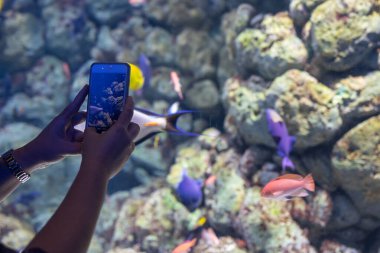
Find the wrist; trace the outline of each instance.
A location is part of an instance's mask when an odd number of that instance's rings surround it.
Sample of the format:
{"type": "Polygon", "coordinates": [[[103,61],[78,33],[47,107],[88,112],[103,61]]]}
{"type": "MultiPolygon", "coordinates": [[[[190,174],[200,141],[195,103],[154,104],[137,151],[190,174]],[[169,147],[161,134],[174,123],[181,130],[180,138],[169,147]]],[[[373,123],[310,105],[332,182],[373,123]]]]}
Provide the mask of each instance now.
{"type": "Polygon", "coordinates": [[[24,146],[13,151],[13,155],[15,159],[21,167],[21,168],[29,173],[30,173],[34,172],[37,168],[45,166],[43,160],[39,158],[40,157],[35,154],[34,153],[32,149],[31,151],[29,147],[28,144],[24,146]]]}
{"type": "Polygon", "coordinates": [[[98,163],[86,160],[82,160],[82,162],[80,168],[79,173],[91,178],[95,178],[98,180],[103,180],[108,181],[110,177],[108,171],[98,163]]]}

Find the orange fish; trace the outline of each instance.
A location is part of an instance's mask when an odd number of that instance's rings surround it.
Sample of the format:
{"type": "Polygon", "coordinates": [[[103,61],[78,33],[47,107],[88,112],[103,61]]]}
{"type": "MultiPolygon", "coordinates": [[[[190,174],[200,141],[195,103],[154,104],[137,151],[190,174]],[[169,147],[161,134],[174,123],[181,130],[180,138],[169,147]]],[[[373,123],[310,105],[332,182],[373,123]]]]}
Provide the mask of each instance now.
{"type": "Polygon", "coordinates": [[[205,181],[204,184],[206,186],[210,186],[215,184],[217,179],[218,178],[214,175],[209,176],[205,181]]]}
{"type": "Polygon", "coordinates": [[[146,0],[129,0],[129,4],[135,7],[141,6],[142,5],[146,3],[146,0]]]}
{"type": "Polygon", "coordinates": [[[178,95],[181,100],[183,100],[182,86],[180,82],[180,79],[177,73],[178,72],[173,71],[172,70],[170,74],[171,78],[171,82],[173,85],[174,89],[178,95]]]}
{"type": "Polygon", "coordinates": [[[308,196],[308,191],[315,192],[315,184],[312,175],[310,174],[303,178],[302,176],[295,174],[286,174],[277,178],[276,178],[271,181],[263,188],[261,192],[261,196],[265,198],[269,198],[279,200],[288,200],[294,197],[303,197],[308,196]]]}
{"type": "Polygon", "coordinates": [[[71,80],[71,72],[70,67],[68,63],[64,63],[62,66],[63,67],[63,71],[65,76],[68,80],[71,80]]]}
{"type": "Polygon", "coordinates": [[[197,239],[195,238],[189,241],[186,241],[177,246],[172,252],[173,253],[186,253],[190,251],[192,247],[194,247],[197,241],[197,239]]]}
{"type": "Polygon", "coordinates": [[[246,241],[245,241],[241,239],[234,239],[235,242],[240,249],[244,249],[247,248],[247,244],[246,241]]]}

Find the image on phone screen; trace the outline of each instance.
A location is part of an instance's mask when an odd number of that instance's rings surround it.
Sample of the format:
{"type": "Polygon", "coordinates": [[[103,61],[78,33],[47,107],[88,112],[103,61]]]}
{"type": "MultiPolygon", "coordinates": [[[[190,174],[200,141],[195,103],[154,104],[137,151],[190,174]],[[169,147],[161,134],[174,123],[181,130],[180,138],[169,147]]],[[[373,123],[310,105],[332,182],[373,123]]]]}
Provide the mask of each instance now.
{"type": "Polygon", "coordinates": [[[95,127],[97,131],[104,131],[110,128],[114,122],[118,119],[124,105],[126,97],[128,96],[129,78],[129,66],[125,64],[93,64],[91,68],[89,98],[87,112],[87,127],[95,127]]]}

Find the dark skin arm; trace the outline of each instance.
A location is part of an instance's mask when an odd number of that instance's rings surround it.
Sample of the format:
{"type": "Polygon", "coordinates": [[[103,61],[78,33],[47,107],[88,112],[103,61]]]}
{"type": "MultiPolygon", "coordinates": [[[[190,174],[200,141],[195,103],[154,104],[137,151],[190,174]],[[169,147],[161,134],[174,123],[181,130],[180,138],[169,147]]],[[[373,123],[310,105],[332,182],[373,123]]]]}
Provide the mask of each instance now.
{"type": "Polygon", "coordinates": [[[67,195],[55,213],[45,226],[36,236],[26,248],[40,248],[50,253],[73,252],[77,253],[86,252],[90,243],[106,192],[108,180],[118,173],[121,169],[123,165],[128,159],[134,148],[133,140],[137,135],[139,131],[138,125],[130,122],[133,115],[133,110],[134,106],[132,98],[130,96],[118,121],[106,132],[99,134],[92,128],[86,128],[84,135],[82,158],[82,163],[77,176],[67,195]]]}
{"type": "MultiPolygon", "coordinates": [[[[86,112],[78,112],[88,92],[88,86],[85,86],[78,94],[74,101],[65,108],[65,110],[52,120],[46,128],[33,140],[24,146],[14,150],[13,155],[16,161],[21,165],[22,169],[31,174],[36,170],[45,168],[50,164],[55,163],[61,160],[66,156],[79,154],[81,151],[81,144],[83,140],[83,133],[74,129],[74,126],[84,120],[86,116],[86,112]]],[[[4,199],[18,187],[20,183],[10,172],[3,160],[4,159],[0,159],[0,202],[4,199]]]]}

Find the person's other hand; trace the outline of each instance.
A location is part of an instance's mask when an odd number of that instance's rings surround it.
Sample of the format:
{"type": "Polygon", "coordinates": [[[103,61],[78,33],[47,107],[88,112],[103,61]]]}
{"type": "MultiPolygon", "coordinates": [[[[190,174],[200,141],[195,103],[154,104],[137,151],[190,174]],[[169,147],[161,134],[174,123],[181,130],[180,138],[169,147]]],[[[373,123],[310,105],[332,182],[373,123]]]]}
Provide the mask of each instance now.
{"type": "Polygon", "coordinates": [[[121,113],[118,120],[106,131],[99,134],[92,126],[85,129],[84,136],[82,158],[82,167],[85,169],[89,169],[93,172],[105,172],[106,177],[110,178],[117,174],[121,169],[123,165],[128,159],[131,153],[133,152],[135,145],[133,141],[140,131],[139,126],[131,121],[133,115],[134,105],[133,99],[129,96],[121,113]]]}
{"type": "Polygon", "coordinates": [[[25,167],[32,167],[31,170],[46,167],[46,165],[59,161],[68,155],[73,155],[81,153],[81,147],[83,140],[83,133],[75,129],[73,127],[86,119],[86,112],[78,112],[88,93],[88,85],[85,85],[70,104],[57,116],[51,121],[37,137],[23,147],[15,151],[15,158],[17,155],[25,167]]]}

